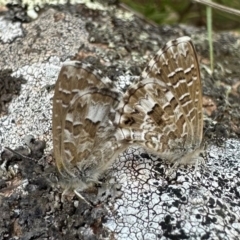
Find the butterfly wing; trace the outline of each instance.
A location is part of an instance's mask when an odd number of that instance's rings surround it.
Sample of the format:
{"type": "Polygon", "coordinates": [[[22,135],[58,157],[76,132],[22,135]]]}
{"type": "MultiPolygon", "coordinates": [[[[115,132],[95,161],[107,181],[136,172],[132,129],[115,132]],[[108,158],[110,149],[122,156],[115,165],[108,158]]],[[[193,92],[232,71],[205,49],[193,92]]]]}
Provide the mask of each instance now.
{"type": "Polygon", "coordinates": [[[187,125],[187,144],[190,143],[197,145],[202,141],[203,118],[202,111],[202,86],[198,61],[195,49],[190,38],[185,36],[169,42],[162,48],[150,62],[147,68],[142,72],[142,79],[151,78],[155,78],[160,79],[165,82],[177,101],[185,118],[187,125]]]}
{"type": "MultiPolygon", "coordinates": [[[[192,42],[189,37],[182,37],[166,44],[149,63],[149,64],[142,74],[139,82],[129,87],[118,107],[118,113],[115,120],[119,128],[117,132],[117,138],[127,141],[131,143],[139,144],[153,152],[174,161],[185,153],[178,154],[183,148],[194,151],[200,146],[202,139],[202,129],[203,125],[202,112],[202,102],[201,83],[197,58],[192,42]]],[[[189,162],[188,156],[182,161],[189,162]]]]}
{"type": "MultiPolygon", "coordinates": [[[[120,94],[113,90],[109,90],[110,84],[107,79],[102,78],[96,70],[89,69],[88,66],[76,61],[72,61],[66,63],[61,70],[55,87],[55,91],[53,101],[53,137],[54,153],[57,167],[60,173],[64,176],[78,179],[85,184],[88,181],[97,181],[98,176],[107,168],[110,161],[117,150],[118,146],[113,135],[115,128],[112,123],[115,116],[115,108],[119,101],[120,94]]],[[[84,186],[79,187],[84,189],[84,186]]]]}

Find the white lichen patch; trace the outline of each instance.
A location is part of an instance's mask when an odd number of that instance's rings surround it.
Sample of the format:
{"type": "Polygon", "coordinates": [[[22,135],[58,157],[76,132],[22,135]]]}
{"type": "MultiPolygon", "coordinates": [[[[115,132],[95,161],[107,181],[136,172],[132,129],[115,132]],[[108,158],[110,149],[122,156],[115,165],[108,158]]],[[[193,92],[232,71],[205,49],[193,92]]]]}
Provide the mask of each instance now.
{"type": "Polygon", "coordinates": [[[172,176],[165,176],[166,165],[158,159],[152,156],[148,157],[141,157],[141,151],[130,149],[120,157],[115,165],[116,169],[115,175],[122,187],[122,197],[113,204],[113,214],[106,225],[111,231],[117,233],[115,238],[119,240],[128,239],[132,240],[143,239],[169,239],[168,235],[176,238],[200,239],[207,236],[207,239],[218,239],[218,232],[221,231],[223,239],[236,239],[239,235],[240,207],[238,199],[240,192],[239,183],[240,161],[240,141],[231,139],[226,141],[226,146],[223,148],[212,146],[207,149],[207,155],[206,164],[201,166],[196,170],[193,168],[178,168],[172,176]]]}
{"type": "Polygon", "coordinates": [[[23,35],[23,31],[21,27],[21,23],[19,22],[13,22],[4,18],[5,17],[0,17],[0,40],[4,43],[8,43],[12,42],[15,38],[24,36],[23,35]]]}
{"type": "MultiPolygon", "coordinates": [[[[37,139],[44,140],[49,144],[51,143],[51,129],[52,107],[53,88],[51,85],[55,84],[60,68],[60,59],[56,57],[51,57],[47,63],[38,63],[30,65],[26,65],[20,68],[11,75],[18,78],[23,78],[28,81],[22,85],[20,95],[11,101],[8,110],[9,114],[0,118],[0,131],[2,134],[0,140],[1,145],[14,148],[23,144],[24,136],[31,134],[37,139]]],[[[52,147],[48,145],[49,152],[52,147]]]]}
{"type": "Polygon", "coordinates": [[[89,9],[100,10],[106,10],[107,8],[108,7],[101,4],[102,3],[95,2],[88,0],[69,0],[71,1],[65,0],[0,0],[0,8],[1,6],[5,6],[8,4],[17,4],[22,6],[23,7],[27,6],[27,14],[30,18],[35,19],[38,17],[38,13],[36,11],[46,6],[47,5],[63,5],[67,3],[69,3],[73,5],[76,4],[85,4],[89,9]]]}

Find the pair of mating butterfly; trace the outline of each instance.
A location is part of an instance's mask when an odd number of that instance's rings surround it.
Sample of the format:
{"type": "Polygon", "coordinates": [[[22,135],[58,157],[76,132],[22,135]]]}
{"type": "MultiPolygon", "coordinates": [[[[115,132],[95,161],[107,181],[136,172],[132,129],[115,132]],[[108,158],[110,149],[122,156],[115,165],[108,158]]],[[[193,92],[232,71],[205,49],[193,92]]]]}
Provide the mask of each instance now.
{"type": "Polygon", "coordinates": [[[132,145],[141,146],[152,153],[177,164],[190,164],[195,162],[202,150],[201,146],[203,127],[202,102],[202,88],[198,61],[194,47],[189,37],[181,37],[166,44],[149,63],[147,67],[142,73],[138,81],[127,89],[126,93],[122,94],[111,87],[111,81],[106,78],[101,78],[96,70],[90,71],[88,65],[75,61],[69,61],[63,65],[56,84],[53,102],[53,140],[56,163],[59,171],[69,182],[70,186],[75,192],[84,190],[91,185],[98,182],[98,178],[105,170],[109,168],[115,158],[128,147],[132,145]]]}

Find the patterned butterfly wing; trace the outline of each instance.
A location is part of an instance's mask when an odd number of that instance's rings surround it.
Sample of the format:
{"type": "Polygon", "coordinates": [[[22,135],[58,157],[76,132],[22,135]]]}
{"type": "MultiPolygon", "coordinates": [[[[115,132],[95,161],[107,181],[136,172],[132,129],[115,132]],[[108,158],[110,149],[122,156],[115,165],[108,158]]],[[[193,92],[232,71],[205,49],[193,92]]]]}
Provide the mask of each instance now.
{"type": "Polygon", "coordinates": [[[111,86],[108,80],[101,77],[96,70],[94,71],[86,65],[76,61],[71,61],[64,64],[61,70],[55,87],[55,91],[53,101],[53,137],[54,153],[57,167],[60,173],[67,179],[71,179],[71,184],[77,186],[70,186],[82,190],[92,183],[97,182],[99,174],[106,170],[117,152],[118,144],[113,136],[115,129],[113,122],[115,115],[115,108],[119,101],[119,93],[113,90],[109,90],[111,86]]]}
{"type": "Polygon", "coordinates": [[[185,117],[186,124],[188,129],[187,132],[188,135],[186,144],[198,145],[202,142],[203,125],[202,102],[202,87],[199,66],[196,52],[190,38],[185,36],[169,42],[162,48],[150,62],[147,68],[142,72],[142,79],[151,78],[156,78],[164,81],[167,85],[169,89],[173,94],[185,117]]]}
{"type": "Polygon", "coordinates": [[[193,162],[201,151],[200,147],[202,140],[203,117],[202,114],[202,93],[200,75],[197,57],[192,43],[189,37],[182,37],[168,43],[156,54],[142,74],[139,82],[130,86],[119,105],[117,115],[115,121],[119,128],[116,135],[118,139],[124,140],[134,144],[141,145],[152,152],[161,156],[173,162],[184,164],[193,162]]]}

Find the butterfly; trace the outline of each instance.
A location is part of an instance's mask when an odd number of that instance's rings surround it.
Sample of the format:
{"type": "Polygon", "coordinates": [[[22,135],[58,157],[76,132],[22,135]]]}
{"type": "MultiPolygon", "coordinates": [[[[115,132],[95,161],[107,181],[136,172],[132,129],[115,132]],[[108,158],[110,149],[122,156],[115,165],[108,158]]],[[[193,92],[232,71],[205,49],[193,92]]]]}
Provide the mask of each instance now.
{"type": "Polygon", "coordinates": [[[202,90],[198,59],[192,42],[190,38],[185,36],[169,42],[158,52],[143,71],[138,82],[129,87],[120,102],[117,111],[115,123],[118,127],[116,134],[117,141],[126,141],[130,144],[140,145],[149,152],[159,156],[177,165],[182,164],[190,164],[195,163],[200,160],[199,155],[203,150],[202,142],[203,132],[202,90]]]}
{"type": "Polygon", "coordinates": [[[82,197],[79,192],[98,182],[98,178],[109,168],[116,157],[129,146],[134,145],[141,146],[152,153],[177,164],[190,164],[195,162],[202,150],[203,115],[202,110],[202,88],[197,57],[194,47],[189,37],[181,37],[166,44],[149,63],[142,73],[138,82],[131,85],[123,95],[112,86],[109,79],[101,77],[100,72],[86,64],[76,61],[72,61],[65,63],[60,72],[55,88],[53,103],[53,137],[54,153],[57,167],[60,173],[69,183],[69,188],[73,189],[75,193],[82,197]]]}
{"type": "Polygon", "coordinates": [[[119,102],[121,94],[111,86],[111,81],[107,78],[101,77],[101,72],[97,70],[92,69],[90,65],[76,61],[69,61],[64,63],[57,80],[53,99],[53,106],[52,125],[54,153],[56,165],[60,174],[63,178],[66,191],[72,189],[80,198],[84,199],[79,192],[99,182],[98,178],[110,165],[117,155],[121,148],[121,144],[116,139],[114,135],[116,128],[113,123],[115,116],[115,109],[119,102]]]}

